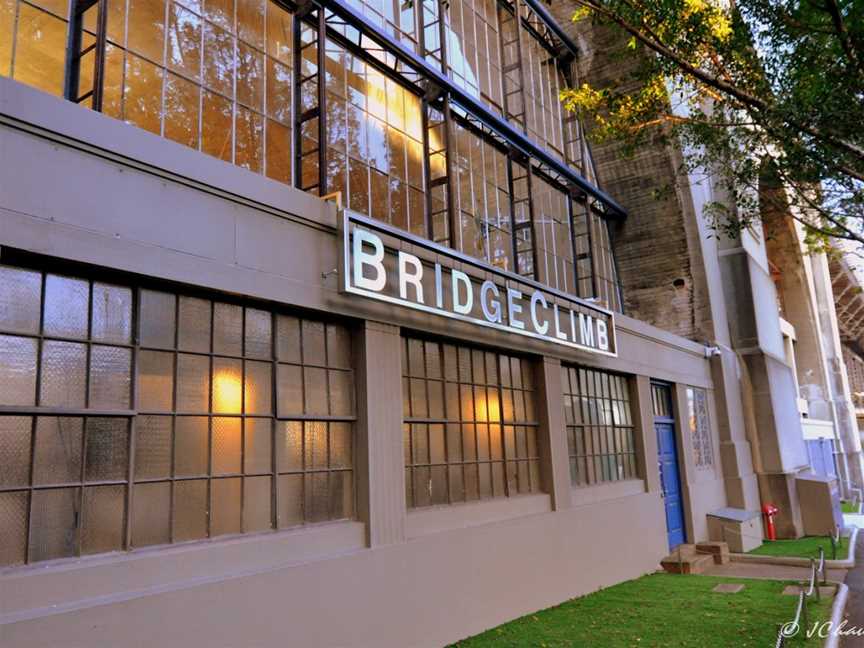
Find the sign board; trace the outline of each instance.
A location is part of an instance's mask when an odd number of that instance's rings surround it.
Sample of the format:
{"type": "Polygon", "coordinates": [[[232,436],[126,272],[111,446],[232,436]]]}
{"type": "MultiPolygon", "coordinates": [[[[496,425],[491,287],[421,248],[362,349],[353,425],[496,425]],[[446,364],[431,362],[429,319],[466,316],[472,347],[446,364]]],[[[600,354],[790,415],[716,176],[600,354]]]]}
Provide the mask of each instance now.
{"type": "Polygon", "coordinates": [[[611,311],[510,272],[505,271],[379,221],[344,209],[340,226],[342,247],[341,288],[345,292],[432,314],[595,353],[613,356],[617,354],[614,315],[611,311]]]}

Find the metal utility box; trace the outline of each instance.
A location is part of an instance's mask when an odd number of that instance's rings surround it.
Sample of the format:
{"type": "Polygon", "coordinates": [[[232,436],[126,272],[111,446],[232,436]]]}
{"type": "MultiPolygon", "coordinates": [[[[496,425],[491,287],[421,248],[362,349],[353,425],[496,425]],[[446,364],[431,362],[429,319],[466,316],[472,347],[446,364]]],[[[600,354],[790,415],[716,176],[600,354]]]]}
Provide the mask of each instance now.
{"type": "Polygon", "coordinates": [[[710,540],[727,542],[730,552],[739,553],[745,553],[760,546],[763,541],[763,532],[760,513],[734,508],[723,508],[707,515],[708,532],[710,540]]]}
{"type": "Polygon", "coordinates": [[[835,477],[805,473],[796,477],[796,484],[805,535],[832,535],[838,527],[843,530],[843,520],[840,502],[839,483],[835,477]]]}

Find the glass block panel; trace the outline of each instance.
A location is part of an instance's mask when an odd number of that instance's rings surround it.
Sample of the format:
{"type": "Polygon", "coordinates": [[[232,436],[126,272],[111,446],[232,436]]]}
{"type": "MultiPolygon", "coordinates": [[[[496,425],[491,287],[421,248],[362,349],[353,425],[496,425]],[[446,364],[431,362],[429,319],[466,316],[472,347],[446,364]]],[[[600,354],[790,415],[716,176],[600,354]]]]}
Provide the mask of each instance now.
{"type": "Polygon", "coordinates": [[[223,478],[211,480],[211,509],[212,513],[211,526],[211,536],[215,536],[236,533],[240,533],[242,529],[241,520],[241,478],[223,478]]]}
{"type": "Polygon", "coordinates": [[[127,344],[131,341],[132,323],[132,292],[130,288],[98,283],[93,283],[91,336],[94,341],[112,343],[127,344]]]}
{"type": "Polygon", "coordinates": [[[76,487],[33,491],[31,498],[31,512],[28,562],[75,556],[77,552],[78,541],[77,522],[81,512],[80,489],[76,487]]]}
{"type": "Polygon", "coordinates": [[[184,417],[175,418],[174,446],[175,450],[174,463],[175,475],[179,477],[204,475],[208,472],[209,460],[209,446],[208,419],[204,417],[184,417]]]}
{"type": "Polygon", "coordinates": [[[126,496],[126,487],[121,485],[85,487],[83,501],[83,516],[81,534],[81,554],[94,554],[124,549],[124,527],[126,496]]]}
{"type": "Polygon", "coordinates": [[[271,479],[268,475],[259,477],[248,477],[243,479],[243,532],[250,532],[267,530],[272,528],[272,496],[271,479]]]}
{"type": "Polygon", "coordinates": [[[137,406],[140,411],[167,412],[172,411],[174,370],[174,353],[141,350],[138,355],[138,381],[137,406]]]}
{"type": "Polygon", "coordinates": [[[85,408],[86,370],[86,346],[82,344],[47,340],[43,343],[42,358],[40,396],[40,405],[47,406],[77,408],[85,408]]]}
{"type": "Polygon", "coordinates": [[[135,425],[136,442],[134,475],[136,480],[169,477],[171,472],[172,446],[171,425],[173,419],[169,416],[138,416],[135,425]]]}
{"type": "Polygon", "coordinates": [[[49,274],[46,278],[45,289],[44,321],[43,326],[46,335],[84,339],[88,334],[88,311],[89,285],[87,281],[49,274]]]}
{"type": "Polygon", "coordinates": [[[43,417],[36,418],[36,427],[33,484],[38,485],[76,483],[81,481],[83,433],[83,419],[75,417],[43,417]]]}
{"type": "Polygon", "coordinates": [[[214,417],[213,422],[212,465],[214,474],[232,474],[241,472],[242,445],[241,432],[241,418],[214,417]]]}
{"type": "Polygon", "coordinates": [[[177,358],[178,365],[177,372],[177,404],[176,408],[178,412],[203,413],[209,411],[210,381],[210,357],[181,353],[177,358]]]}
{"type": "Polygon", "coordinates": [[[257,309],[247,308],[245,314],[245,357],[268,359],[272,358],[272,318],[269,312],[257,309]]]}
{"type": "Polygon", "coordinates": [[[28,487],[30,483],[30,466],[32,418],[23,416],[0,416],[0,487],[28,487]]]}
{"type": "Polygon", "coordinates": [[[212,404],[212,411],[218,413],[242,413],[242,378],[241,361],[223,358],[213,358],[212,404]]]}
{"type": "Polygon", "coordinates": [[[298,471],[303,469],[303,423],[298,421],[284,422],[280,420],[277,424],[277,468],[278,472],[298,471]]]}
{"type": "Polygon", "coordinates": [[[7,266],[0,266],[0,331],[27,333],[35,334],[39,332],[40,318],[40,307],[42,286],[41,273],[7,266]]]}
{"type": "Polygon", "coordinates": [[[207,538],[208,513],[208,480],[185,480],[174,483],[174,542],[207,538]]]}
{"type": "Polygon", "coordinates": [[[0,335],[0,385],[4,385],[0,392],[0,405],[34,405],[36,390],[37,340],[11,336],[0,335]]]}
{"type": "Polygon", "coordinates": [[[131,365],[131,350],[127,348],[93,345],[91,349],[90,361],[91,365],[89,407],[97,409],[128,409],[130,405],[131,365]]]}
{"type": "Polygon", "coordinates": [[[140,290],[140,345],[144,347],[167,348],[174,348],[175,340],[175,309],[176,297],[172,294],[147,290],[140,290]]]}
{"type": "Polygon", "coordinates": [[[171,524],[170,516],[171,508],[171,482],[158,482],[135,485],[133,493],[132,516],[132,546],[137,547],[170,543],[171,524]]]}
{"type": "Polygon", "coordinates": [[[0,566],[21,564],[26,561],[27,517],[28,494],[25,490],[16,492],[0,492],[0,566]]]}
{"type": "Polygon", "coordinates": [[[303,504],[304,500],[303,489],[304,479],[302,474],[280,475],[278,483],[279,487],[278,500],[279,506],[278,516],[279,528],[285,528],[303,524],[303,504]]]}
{"type": "Polygon", "coordinates": [[[297,365],[285,365],[279,364],[277,370],[278,381],[277,386],[277,405],[279,418],[303,414],[303,395],[302,368],[297,365]]]}
{"type": "Polygon", "coordinates": [[[325,327],[324,323],[309,320],[303,320],[301,325],[302,345],[303,363],[321,366],[326,365],[325,327]]]}
{"type": "Polygon", "coordinates": [[[247,414],[272,414],[272,365],[268,362],[245,361],[245,382],[244,409],[247,414]]]}
{"type": "Polygon", "coordinates": [[[269,473],[272,469],[272,454],[271,450],[272,440],[272,420],[268,418],[247,418],[244,422],[244,473],[269,473]]]}
{"type": "Polygon", "coordinates": [[[331,370],[328,372],[329,378],[330,402],[330,414],[336,416],[349,416],[354,414],[354,394],[353,375],[352,371],[331,370]]]}
{"type": "Polygon", "coordinates": [[[180,350],[201,352],[206,353],[210,351],[211,337],[211,301],[202,299],[182,296],[179,299],[179,315],[178,346],[180,350]]]}
{"type": "Polygon", "coordinates": [[[300,363],[301,359],[300,326],[300,320],[294,317],[279,315],[277,318],[277,355],[279,360],[283,362],[300,363]]]}
{"type": "Polygon", "coordinates": [[[240,356],[242,352],[243,332],[243,310],[240,306],[222,303],[214,303],[213,348],[214,353],[240,356]]]}
{"type": "Polygon", "coordinates": [[[124,418],[88,418],[86,423],[85,458],[85,481],[97,481],[120,480],[126,479],[128,467],[128,420],[124,418]]]}

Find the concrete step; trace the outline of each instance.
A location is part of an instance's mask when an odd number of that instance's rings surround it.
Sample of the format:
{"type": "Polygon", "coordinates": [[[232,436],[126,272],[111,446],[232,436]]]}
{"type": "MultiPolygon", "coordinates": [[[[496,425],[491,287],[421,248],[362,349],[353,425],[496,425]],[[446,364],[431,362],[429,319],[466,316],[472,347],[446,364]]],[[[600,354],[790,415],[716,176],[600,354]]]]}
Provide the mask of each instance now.
{"type": "Polygon", "coordinates": [[[710,553],[700,553],[695,545],[682,545],[661,561],[661,565],[666,572],[676,574],[696,574],[703,573],[709,566],[714,564],[715,560],[714,555],[710,553]]]}
{"type": "Polygon", "coordinates": [[[708,554],[712,555],[715,564],[722,565],[730,563],[730,554],[728,544],[725,542],[711,541],[707,542],[697,543],[695,546],[697,553],[704,554],[708,554]]]}

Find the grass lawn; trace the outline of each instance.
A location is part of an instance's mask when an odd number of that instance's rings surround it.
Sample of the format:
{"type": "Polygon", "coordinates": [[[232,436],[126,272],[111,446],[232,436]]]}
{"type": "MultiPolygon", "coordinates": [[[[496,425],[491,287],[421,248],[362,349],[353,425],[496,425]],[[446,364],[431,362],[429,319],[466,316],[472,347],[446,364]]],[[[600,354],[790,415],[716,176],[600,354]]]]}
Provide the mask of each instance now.
{"type": "MultiPolygon", "coordinates": [[[[766,541],[759,547],[749,552],[751,554],[770,556],[818,558],[820,544],[823,548],[827,559],[832,559],[831,542],[828,536],[806,536],[800,539],[790,540],[766,541]]],[[[846,559],[848,555],[849,537],[841,537],[837,552],[837,560],[846,559]]]]}
{"type": "MultiPolygon", "coordinates": [[[[465,648],[498,647],[595,648],[653,648],[758,647],[773,646],[779,625],[791,620],[798,600],[793,596],[781,596],[787,582],[690,575],[650,574],[521,618],[455,644],[465,648]],[[710,589],[722,582],[745,583],[745,589],[735,594],[714,593],[710,589]]],[[[811,598],[808,606],[810,621],[829,618],[831,602],[827,600],[820,603],[811,598]]],[[[822,640],[815,637],[807,641],[802,632],[787,644],[793,646],[820,646],[822,640]]]]}
{"type": "Polygon", "coordinates": [[[859,514],[859,505],[854,504],[851,502],[847,502],[843,501],[845,502],[841,502],[841,509],[843,513],[852,514],[859,514]]]}

